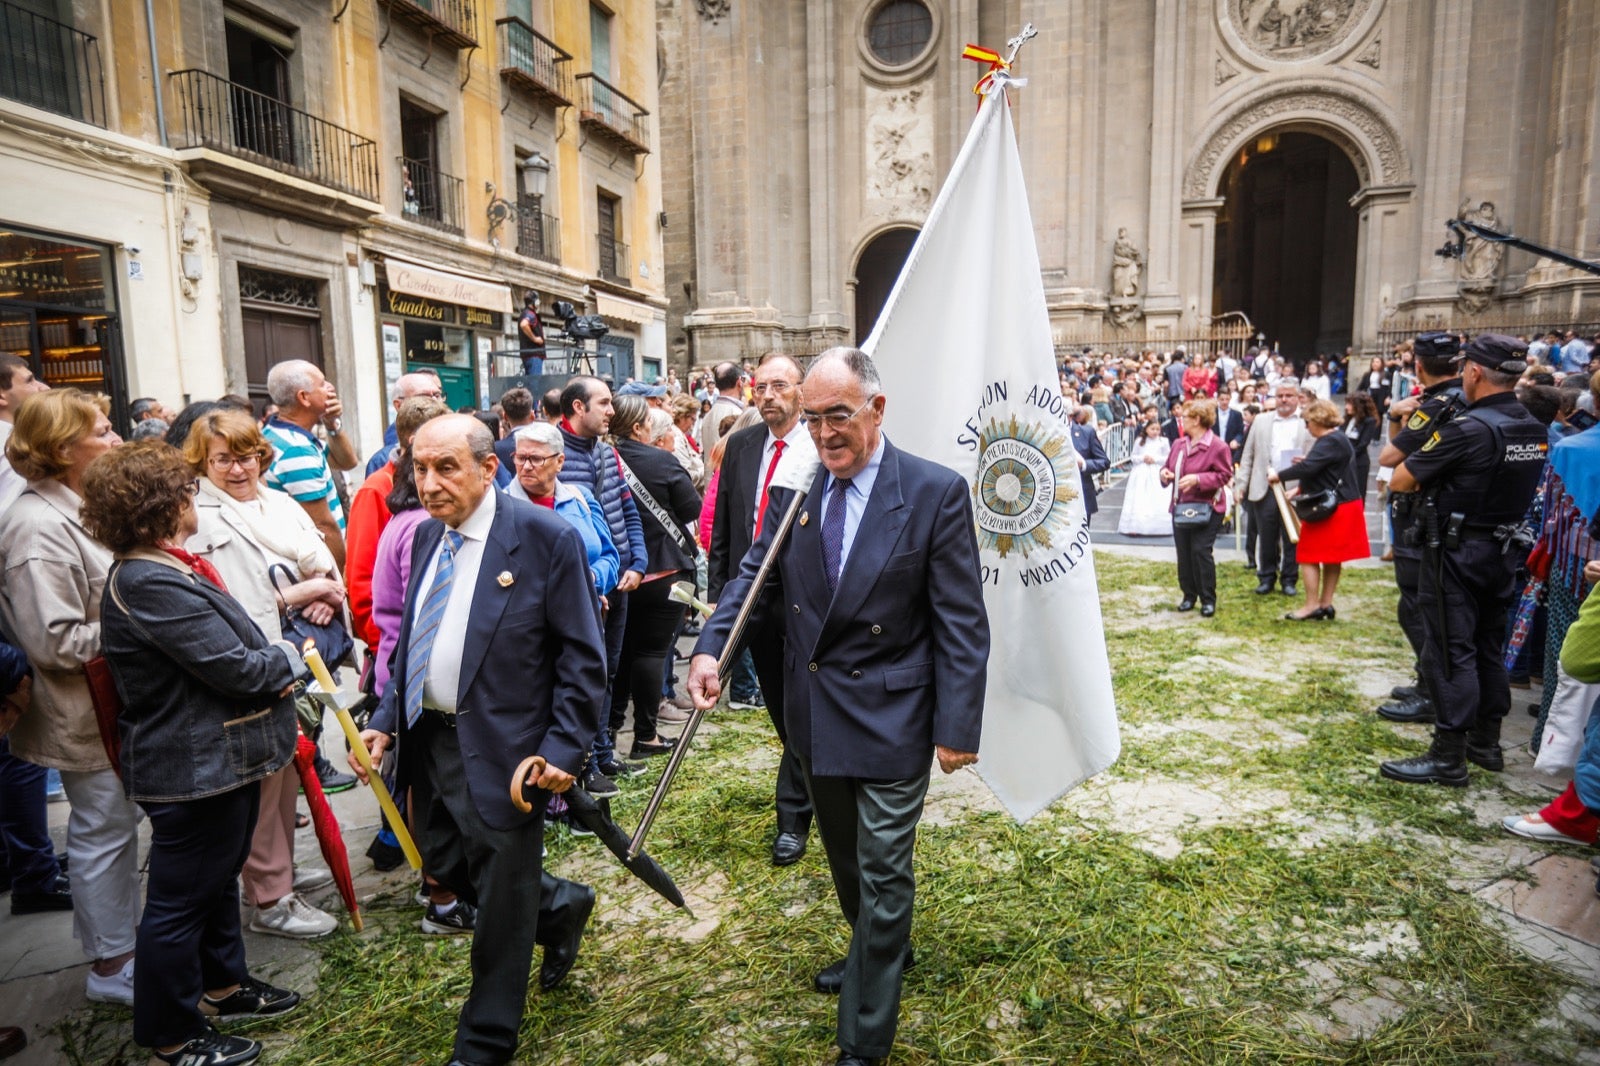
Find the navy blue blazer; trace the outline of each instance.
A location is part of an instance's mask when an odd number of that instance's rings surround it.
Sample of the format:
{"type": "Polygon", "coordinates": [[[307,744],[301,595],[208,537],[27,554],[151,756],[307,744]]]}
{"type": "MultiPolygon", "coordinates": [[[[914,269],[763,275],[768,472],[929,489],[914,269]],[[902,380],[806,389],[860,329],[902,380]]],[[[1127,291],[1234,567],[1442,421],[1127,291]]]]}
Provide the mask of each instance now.
{"type": "Polygon", "coordinates": [[[1073,447],[1086,464],[1080,473],[1082,493],[1087,516],[1093,516],[1098,510],[1097,495],[1092,476],[1108,469],[1110,462],[1094,428],[1073,422],[1069,426],[1073,447]]]}
{"type": "Polygon", "coordinates": [[[1242,416],[1239,411],[1231,409],[1225,412],[1219,409],[1216,414],[1216,423],[1213,428],[1214,434],[1220,437],[1229,445],[1233,458],[1237,462],[1243,446],[1244,438],[1244,428],[1242,416]]]}
{"type": "MultiPolygon", "coordinates": [[[[512,829],[528,818],[513,807],[508,787],[517,766],[527,755],[540,754],[554,766],[576,776],[595,737],[606,687],[606,664],[604,643],[583,542],[575,528],[551,511],[501,493],[484,548],[462,652],[457,725],[470,794],[485,823],[496,829],[512,829]]],[[[427,593],[417,587],[446,529],[441,521],[430,519],[418,526],[412,545],[414,563],[406,592],[402,625],[392,662],[392,676],[370,726],[396,737],[400,790],[414,772],[403,715],[407,657],[416,597],[427,593]]]]}
{"type": "MultiPolygon", "coordinates": [[[[886,441],[879,471],[834,595],[828,593],[821,544],[825,471],[820,468],[766,586],[761,604],[770,621],[785,628],[785,719],[791,744],[809,763],[813,775],[905,781],[928,771],[936,744],[960,751],[979,750],[990,638],[983,596],[969,485],[950,469],[901,451],[886,441]]],[[[706,622],[695,653],[720,656],[734,620],[794,493],[790,490],[772,489],[761,535],[743,558],[738,575],[723,588],[715,615],[706,622]]]]}

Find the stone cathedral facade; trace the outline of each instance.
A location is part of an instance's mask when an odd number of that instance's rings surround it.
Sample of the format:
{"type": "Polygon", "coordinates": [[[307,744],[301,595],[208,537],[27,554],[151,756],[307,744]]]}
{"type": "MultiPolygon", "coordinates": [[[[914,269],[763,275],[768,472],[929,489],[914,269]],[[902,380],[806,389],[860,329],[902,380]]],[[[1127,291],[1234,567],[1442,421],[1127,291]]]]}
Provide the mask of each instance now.
{"type": "MultiPolygon", "coordinates": [[[[677,361],[695,366],[782,349],[804,352],[865,337],[961,143],[978,99],[970,91],[984,69],[958,57],[967,41],[999,49],[1027,22],[1038,28],[1013,70],[1028,83],[1012,95],[1047,296],[1059,344],[1174,341],[1240,322],[1297,359],[1348,347],[1371,351],[1394,322],[1591,323],[1600,318],[1600,278],[1501,246],[1471,242],[1460,259],[1439,258],[1447,218],[1463,216],[1590,260],[1600,256],[1600,5],[1588,0],[737,0],[658,0],[665,256],[669,280],[668,344],[677,361]]],[[[970,343],[981,343],[984,322],[974,319],[970,343]]]]}

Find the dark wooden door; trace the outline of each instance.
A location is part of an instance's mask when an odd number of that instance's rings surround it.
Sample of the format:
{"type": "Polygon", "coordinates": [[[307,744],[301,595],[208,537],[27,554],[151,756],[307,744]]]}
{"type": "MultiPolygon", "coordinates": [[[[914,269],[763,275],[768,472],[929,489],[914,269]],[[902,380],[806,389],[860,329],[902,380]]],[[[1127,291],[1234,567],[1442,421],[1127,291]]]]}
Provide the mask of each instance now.
{"type": "Polygon", "coordinates": [[[241,313],[243,327],[248,396],[258,407],[267,400],[266,382],[269,369],[280,362],[295,359],[307,360],[325,371],[322,352],[319,317],[246,307],[241,313]]]}

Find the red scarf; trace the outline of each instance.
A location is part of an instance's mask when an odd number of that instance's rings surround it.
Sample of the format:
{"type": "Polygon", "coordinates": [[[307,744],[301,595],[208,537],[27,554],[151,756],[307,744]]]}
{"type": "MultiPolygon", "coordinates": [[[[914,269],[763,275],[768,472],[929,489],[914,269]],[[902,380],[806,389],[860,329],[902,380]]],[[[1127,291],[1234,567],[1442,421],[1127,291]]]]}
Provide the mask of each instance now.
{"type": "Polygon", "coordinates": [[[212,563],[183,549],[162,545],[161,550],[187,565],[197,574],[225,593],[228,591],[220,573],[212,563]]]}

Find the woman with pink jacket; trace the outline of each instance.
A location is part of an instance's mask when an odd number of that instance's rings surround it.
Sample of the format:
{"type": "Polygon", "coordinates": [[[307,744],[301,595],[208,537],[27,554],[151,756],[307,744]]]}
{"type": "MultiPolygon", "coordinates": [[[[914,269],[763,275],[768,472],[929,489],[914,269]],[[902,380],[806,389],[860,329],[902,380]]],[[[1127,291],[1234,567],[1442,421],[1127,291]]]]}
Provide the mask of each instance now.
{"type": "Polygon", "coordinates": [[[1178,417],[1183,434],[1171,450],[1160,474],[1163,485],[1175,485],[1172,508],[1175,512],[1178,503],[1201,502],[1211,505],[1210,521],[1199,529],[1174,528],[1179,585],[1183,596],[1177,610],[1191,611],[1199,600],[1202,617],[1212,617],[1216,610],[1216,575],[1213,549],[1227,510],[1225,488],[1233,478],[1231,451],[1225,441],[1211,432],[1216,416],[1216,403],[1208,399],[1195,399],[1181,406],[1178,417]]]}

